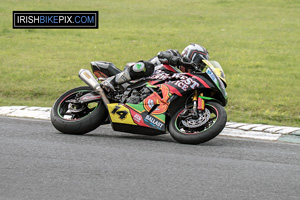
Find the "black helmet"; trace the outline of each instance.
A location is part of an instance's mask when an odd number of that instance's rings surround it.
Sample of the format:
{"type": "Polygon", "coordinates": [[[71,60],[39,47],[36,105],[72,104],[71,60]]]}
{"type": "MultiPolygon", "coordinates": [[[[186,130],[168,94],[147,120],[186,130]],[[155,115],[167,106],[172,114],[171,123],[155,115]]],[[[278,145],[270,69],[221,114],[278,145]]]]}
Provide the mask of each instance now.
{"type": "Polygon", "coordinates": [[[186,47],[183,51],[181,55],[182,55],[183,60],[187,62],[192,62],[202,67],[206,66],[205,65],[202,61],[204,58],[204,60],[208,60],[209,58],[209,54],[207,50],[202,46],[197,44],[192,43],[186,47]]]}

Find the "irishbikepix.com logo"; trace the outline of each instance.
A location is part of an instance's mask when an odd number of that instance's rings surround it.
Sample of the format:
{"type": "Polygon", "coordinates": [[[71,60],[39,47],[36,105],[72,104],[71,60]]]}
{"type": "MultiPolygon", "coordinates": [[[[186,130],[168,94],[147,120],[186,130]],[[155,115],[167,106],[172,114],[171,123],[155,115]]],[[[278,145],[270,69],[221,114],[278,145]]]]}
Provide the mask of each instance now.
{"type": "Polygon", "coordinates": [[[99,24],[98,17],[98,11],[13,11],[13,29],[34,29],[38,28],[41,29],[45,28],[62,29],[68,28],[69,29],[75,28],[75,29],[79,28],[84,29],[97,29],[99,24]]]}

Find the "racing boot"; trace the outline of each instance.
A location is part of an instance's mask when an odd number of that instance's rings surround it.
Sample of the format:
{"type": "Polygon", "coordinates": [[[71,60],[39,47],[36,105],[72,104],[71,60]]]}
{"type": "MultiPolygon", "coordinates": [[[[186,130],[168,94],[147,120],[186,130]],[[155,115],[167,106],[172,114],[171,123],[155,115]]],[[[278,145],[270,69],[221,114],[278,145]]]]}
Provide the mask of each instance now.
{"type": "Polygon", "coordinates": [[[114,76],[108,78],[100,84],[102,86],[108,90],[116,91],[115,90],[115,86],[118,85],[128,82],[132,80],[136,80],[141,78],[149,76],[153,73],[154,69],[154,65],[150,62],[140,61],[136,63],[133,63],[122,71],[114,76]]]}
{"type": "Polygon", "coordinates": [[[115,91],[115,86],[118,85],[125,83],[131,80],[130,72],[130,68],[126,68],[125,70],[113,76],[109,77],[104,81],[103,81],[99,84],[104,87],[103,88],[109,91],[111,91],[109,90],[115,91]]]}

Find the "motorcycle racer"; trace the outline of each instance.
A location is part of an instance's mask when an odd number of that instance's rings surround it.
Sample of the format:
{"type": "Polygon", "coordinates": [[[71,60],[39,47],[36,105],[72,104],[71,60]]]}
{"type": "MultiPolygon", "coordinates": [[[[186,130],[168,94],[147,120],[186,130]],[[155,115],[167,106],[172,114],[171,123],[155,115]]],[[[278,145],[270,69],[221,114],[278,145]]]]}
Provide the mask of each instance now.
{"type": "Polygon", "coordinates": [[[202,45],[192,43],[183,49],[182,54],[181,54],[176,50],[171,49],[164,51],[159,52],[156,56],[147,61],[142,61],[144,60],[139,61],[132,65],[126,68],[121,72],[115,75],[108,78],[100,84],[107,90],[115,90],[114,86],[122,84],[131,80],[136,80],[145,77],[151,76],[154,72],[157,65],[164,64],[170,65],[176,67],[182,71],[187,73],[188,69],[184,66],[181,66],[183,62],[193,63],[197,68],[204,69],[205,65],[202,60],[209,60],[209,53],[202,45]]]}

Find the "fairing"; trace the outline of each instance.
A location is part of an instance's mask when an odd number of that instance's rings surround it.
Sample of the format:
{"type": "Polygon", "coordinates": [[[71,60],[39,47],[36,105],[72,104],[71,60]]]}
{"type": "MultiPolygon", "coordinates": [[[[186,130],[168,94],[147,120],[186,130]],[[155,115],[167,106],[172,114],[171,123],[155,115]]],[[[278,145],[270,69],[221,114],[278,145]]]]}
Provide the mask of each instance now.
{"type": "MultiPolygon", "coordinates": [[[[227,96],[224,85],[220,79],[208,65],[206,72],[195,74],[181,72],[168,65],[162,65],[154,71],[157,72],[152,76],[147,78],[148,82],[144,85],[140,85],[140,87],[151,87],[154,92],[138,104],[122,103],[111,103],[106,106],[108,106],[109,114],[114,130],[118,131],[119,130],[132,133],[139,132],[146,134],[156,135],[166,133],[166,114],[174,99],[180,99],[187,94],[191,94],[196,90],[204,94],[203,99],[205,100],[208,98],[215,99],[225,106],[227,102],[227,96]],[[216,94],[213,97],[212,94],[216,94]]],[[[176,105],[177,108],[180,105],[176,105]]],[[[174,105],[172,105],[173,109],[174,105]]]]}

